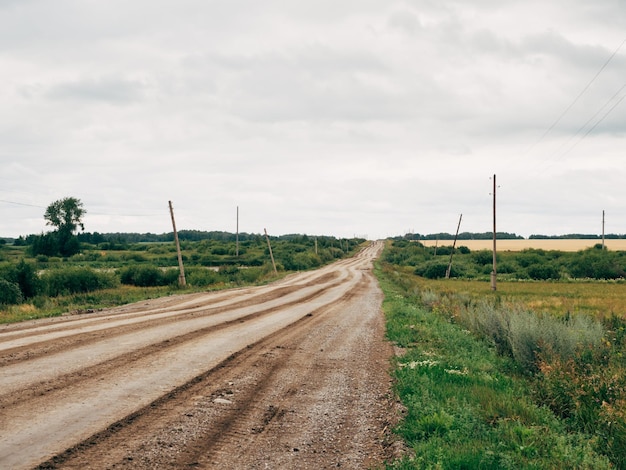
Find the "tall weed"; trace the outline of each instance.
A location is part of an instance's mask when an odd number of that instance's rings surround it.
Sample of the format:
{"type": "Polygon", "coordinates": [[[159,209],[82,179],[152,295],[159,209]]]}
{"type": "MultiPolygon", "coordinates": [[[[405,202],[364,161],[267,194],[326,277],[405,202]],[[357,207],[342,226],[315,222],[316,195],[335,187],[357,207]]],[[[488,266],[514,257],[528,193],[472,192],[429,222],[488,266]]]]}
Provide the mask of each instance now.
{"type": "Polygon", "coordinates": [[[500,354],[510,355],[526,370],[533,373],[538,371],[538,353],[551,354],[562,360],[573,359],[578,352],[587,347],[598,347],[606,334],[601,322],[584,315],[569,315],[562,318],[549,314],[532,312],[517,305],[483,301],[476,304],[465,305],[460,310],[459,321],[473,331],[489,339],[500,354]]]}

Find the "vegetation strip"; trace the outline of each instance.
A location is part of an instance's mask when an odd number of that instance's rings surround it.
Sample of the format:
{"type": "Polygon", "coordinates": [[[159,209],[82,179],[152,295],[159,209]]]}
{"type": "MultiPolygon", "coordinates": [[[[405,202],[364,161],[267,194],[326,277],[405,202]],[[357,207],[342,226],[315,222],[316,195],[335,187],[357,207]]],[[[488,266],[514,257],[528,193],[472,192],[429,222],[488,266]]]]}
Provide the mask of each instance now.
{"type": "MultiPolygon", "coordinates": [[[[185,267],[187,288],[177,286],[178,274],[176,251],[173,243],[163,241],[166,236],[150,242],[153,238],[136,234],[83,234],[73,238],[76,251],[71,254],[53,250],[45,253],[39,252],[35,236],[20,241],[19,245],[0,244],[0,323],[18,322],[29,319],[60,315],[69,312],[82,313],[132,302],[167,295],[263,284],[273,281],[289,272],[313,269],[353,255],[363,246],[364,239],[338,239],[326,236],[288,235],[272,238],[273,251],[279,273],[275,275],[266,252],[267,245],[261,236],[249,234],[239,234],[238,245],[234,234],[221,232],[180,231],[179,235],[185,267]]],[[[49,248],[58,248],[54,243],[49,248]]]]}
{"type": "Polygon", "coordinates": [[[407,409],[405,418],[396,430],[411,449],[411,453],[402,459],[388,464],[389,469],[430,468],[625,468],[617,430],[612,428],[610,436],[602,436],[602,429],[580,429],[570,420],[555,415],[548,403],[542,403],[538,393],[543,383],[546,396],[555,391],[544,381],[542,371],[533,373],[523,370],[512,356],[498,353],[492,339],[481,336],[455,321],[454,314],[468,297],[458,296],[458,305],[453,305],[451,294],[442,302],[438,293],[422,288],[419,277],[396,266],[379,261],[375,270],[385,295],[384,308],[388,324],[388,336],[403,353],[397,357],[394,372],[397,393],[407,409]]]}

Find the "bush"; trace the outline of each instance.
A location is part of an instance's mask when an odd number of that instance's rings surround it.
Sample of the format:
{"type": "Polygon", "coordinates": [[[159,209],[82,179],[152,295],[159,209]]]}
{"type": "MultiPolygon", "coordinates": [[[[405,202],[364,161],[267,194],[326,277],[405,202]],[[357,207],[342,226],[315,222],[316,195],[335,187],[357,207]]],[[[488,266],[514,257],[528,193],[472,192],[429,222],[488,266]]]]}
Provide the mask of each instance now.
{"type": "Polygon", "coordinates": [[[219,268],[218,272],[221,278],[226,282],[233,282],[237,283],[240,279],[240,271],[239,267],[231,265],[224,265],[219,268]]]}
{"type": "Polygon", "coordinates": [[[99,272],[89,268],[79,267],[64,268],[54,269],[46,272],[42,275],[42,279],[47,295],[54,297],[61,295],[90,292],[101,289],[117,287],[118,281],[116,277],[113,273],[99,272]]]}
{"type": "Polygon", "coordinates": [[[480,251],[475,251],[472,255],[474,262],[480,265],[493,265],[493,252],[488,250],[478,250],[480,251]]]}
{"type": "Polygon", "coordinates": [[[21,292],[23,299],[31,298],[39,294],[42,289],[42,284],[37,274],[37,270],[34,264],[25,262],[23,258],[16,264],[5,264],[0,269],[0,277],[13,284],[17,284],[21,292]]]}
{"type": "Polygon", "coordinates": [[[569,263],[569,271],[572,277],[577,278],[614,279],[626,277],[626,273],[615,253],[606,251],[601,251],[590,249],[583,252],[569,263]]]}
{"type": "Polygon", "coordinates": [[[37,269],[32,263],[26,263],[22,258],[16,267],[16,273],[17,281],[24,298],[26,299],[34,297],[40,293],[42,289],[42,283],[37,273],[37,269]]]}
{"type": "Polygon", "coordinates": [[[539,264],[535,264],[528,266],[527,271],[528,275],[531,279],[538,280],[555,280],[560,278],[560,274],[558,268],[549,264],[545,263],[539,264]]]}
{"type": "Polygon", "coordinates": [[[499,306],[484,302],[474,306],[467,307],[461,316],[469,328],[490,339],[500,354],[511,355],[524,370],[535,373],[538,369],[539,354],[550,355],[565,361],[571,359],[583,348],[601,345],[604,334],[604,329],[601,323],[584,315],[573,315],[563,319],[547,314],[541,314],[516,308],[499,306]]]}
{"type": "Polygon", "coordinates": [[[425,263],[417,267],[414,272],[415,274],[429,279],[433,279],[444,278],[447,270],[447,264],[437,260],[433,260],[433,261],[425,263]]]}
{"type": "Polygon", "coordinates": [[[145,287],[166,286],[177,282],[179,273],[177,269],[171,269],[163,270],[156,266],[152,265],[140,265],[136,266],[130,266],[120,269],[120,279],[123,284],[145,287]]]}
{"type": "Polygon", "coordinates": [[[4,279],[0,279],[0,305],[9,305],[22,303],[23,299],[21,291],[18,285],[15,283],[10,282],[4,279]]]}
{"type": "MultiPolygon", "coordinates": [[[[445,278],[449,263],[435,259],[422,264],[415,269],[414,274],[430,279],[436,279],[445,278]]],[[[450,276],[452,278],[465,276],[466,271],[463,265],[453,263],[451,267],[450,276]]]]}
{"type": "Polygon", "coordinates": [[[215,271],[211,269],[203,268],[196,268],[198,267],[187,270],[186,275],[186,280],[188,284],[199,287],[208,286],[220,282],[220,278],[219,274],[215,271]]]}

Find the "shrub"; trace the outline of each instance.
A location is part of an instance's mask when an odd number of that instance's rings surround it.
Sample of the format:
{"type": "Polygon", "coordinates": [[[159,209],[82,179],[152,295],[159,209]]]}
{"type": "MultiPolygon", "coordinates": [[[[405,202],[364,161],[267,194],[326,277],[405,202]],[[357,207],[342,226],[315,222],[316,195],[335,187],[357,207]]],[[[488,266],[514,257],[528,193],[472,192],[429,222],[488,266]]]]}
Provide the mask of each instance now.
{"type": "Polygon", "coordinates": [[[218,273],[212,269],[200,268],[197,267],[192,269],[187,270],[186,275],[186,280],[188,284],[195,286],[201,287],[209,285],[218,283],[220,281],[220,277],[218,273]]]}
{"type": "Polygon", "coordinates": [[[528,249],[524,250],[517,255],[516,258],[518,264],[523,267],[527,267],[535,264],[541,264],[545,261],[544,254],[543,250],[528,249]]]}
{"type": "Polygon", "coordinates": [[[26,299],[34,297],[40,293],[42,289],[42,283],[37,273],[36,267],[30,263],[26,263],[22,258],[16,267],[16,273],[17,281],[24,298],[26,299]]]}
{"type": "Polygon", "coordinates": [[[16,283],[10,282],[4,279],[0,279],[0,305],[9,305],[22,303],[23,299],[21,291],[19,287],[16,283]]]}
{"type": "Polygon", "coordinates": [[[218,272],[221,278],[226,282],[238,282],[240,279],[240,274],[239,276],[240,271],[239,267],[231,265],[224,265],[219,268],[218,272]]]}
{"type": "Polygon", "coordinates": [[[581,253],[581,255],[572,259],[568,266],[570,274],[575,278],[613,279],[625,277],[626,273],[615,253],[606,251],[601,251],[590,249],[581,253]]]}
{"type": "Polygon", "coordinates": [[[560,274],[558,268],[550,264],[545,263],[539,264],[534,264],[527,267],[527,271],[528,275],[531,279],[538,280],[548,280],[552,279],[555,280],[560,278],[560,274]]]}
{"type": "Polygon", "coordinates": [[[140,263],[143,262],[147,261],[148,259],[144,254],[137,252],[132,252],[128,253],[125,253],[121,255],[121,259],[125,261],[131,261],[140,263]]]}
{"type": "Polygon", "coordinates": [[[433,279],[444,278],[447,270],[447,263],[442,262],[437,260],[432,260],[434,261],[427,262],[419,266],[414,270],[415,274],[429,279],[433,279]]]}
{"type": "Polygon", "coordinates": [[[566,318],[560,318],[547,314],[541,314],[512,307],[498,306],[492,303],[482,302],[475,306],[470,306],[463,311],[462,318],[469,328],[491,340],[499,353],[512,356],[523,369],[535,373],[538,369],[539,354],[554,356],[563,360],[572,359],[581,348],[601,345],[604,334],[604,329],[601,323],[584,315],[573,315],[566,318]]]}
{"type": "Polygon", "coordinates": [[[152,265],[137,265],[123,268],[120,271],[120,280],[123,284],[139,286],[140,287],[147,287],[164,286],[177,283],[179,273],[177,269],[171,269],[163,270],[156,266],[152,265]]]}
{"type": "Polygon", "coordinates": [[[45,272],[42,276],[42,281],[49,296],[54,297],[61,295],[90,292],[96,290],[115,287],[118,283],[116,276],[112,273],[94,271],[92,268],[79,267],[63,268],[55,269],[45,272]]]}
{"type": "Polygon", "coordinates": [[[474,262],[480,265],[493,265],[493,252],[488,250],[478,250],[480,251],[475,251],[472,255],[474,262]]]}

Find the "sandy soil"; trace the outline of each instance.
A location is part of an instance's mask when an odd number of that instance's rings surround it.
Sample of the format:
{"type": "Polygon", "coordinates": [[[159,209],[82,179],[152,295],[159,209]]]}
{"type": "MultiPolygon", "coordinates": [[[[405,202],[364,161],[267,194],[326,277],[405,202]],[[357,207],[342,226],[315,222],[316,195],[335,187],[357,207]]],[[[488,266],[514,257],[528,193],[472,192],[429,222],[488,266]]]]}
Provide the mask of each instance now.
{"type": "Polygon", "coordinates": [[[383,296],[371,272],[372,260],[380,254],[382,243],[374,243],[353,259],[340,261],[317,271],[298,274],[268,286],[171,297],[144,302],[92,314],[77,315],[0,327],[0,468],[151,469],[158,468],[309,469],[338,468],[373,468],[392,457],[395,447],[390,431],[398,417],[388,373],[393,347],[384,340],[384,320],[380,307],[383,296]]]}

